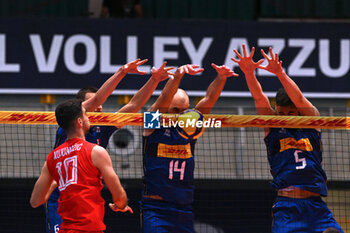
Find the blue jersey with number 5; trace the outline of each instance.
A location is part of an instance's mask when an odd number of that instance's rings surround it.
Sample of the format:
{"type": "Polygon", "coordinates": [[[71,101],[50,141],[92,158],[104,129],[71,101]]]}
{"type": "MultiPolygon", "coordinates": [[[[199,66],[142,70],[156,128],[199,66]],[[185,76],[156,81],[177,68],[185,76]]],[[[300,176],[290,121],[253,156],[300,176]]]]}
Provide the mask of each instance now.
{"type": "Polygon", "coordinates": [[[326,184],[327,178],[322,166],[322,150],[321,133],[314,129],[301,129],[279,128],[272,128],[264,140],[267,148],[268,158],[273,178],[271,185],[276,190],[292,186],[316,193],[318,193],[323,196],[327,196],[328,192],[326,184]]]}
{"type": "Polygon", "coordinates": [[[193,199],[194,154],[194,146],[196,141],[188,140],[180,136],[175,128],[162,128],[157,130],[156,130],[150,135],[143,138],[143,161],[144,175],[143,180],[144,184],[143,195],[143,201],[147,203],[147,197],[153,196],[159,196],[164,201],[175,204],[186,205],[192,204],[193,199]]]}

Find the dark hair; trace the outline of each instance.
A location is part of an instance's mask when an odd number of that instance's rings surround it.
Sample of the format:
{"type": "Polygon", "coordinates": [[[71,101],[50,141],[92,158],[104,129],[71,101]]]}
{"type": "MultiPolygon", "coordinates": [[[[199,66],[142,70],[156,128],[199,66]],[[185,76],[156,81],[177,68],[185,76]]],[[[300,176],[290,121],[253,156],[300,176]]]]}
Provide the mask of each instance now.
{"type": "Polygon", "coordinates": [[[56,120],[58,124],[66,133],[70,130],[76,119],[83,116],[82,109],[82,100],[80,99],[70,99],[61,103],[56,107],[55,112],[56,120]]]}
{"type": "Polygon", "coordinates": [[[288,106],[295,107],[294,103],[292,101],[288,95],[284,88],[281,88],[277,91],[276,96],[276,105],[279,106],[288,106]]]}
{"type": "Polygon", "coordinates": [[[322,232],[324,233],[340,233],[340,231],[335,228],[331,227],[332,228],[327,228],[327,229],[322,232]]]}
{"type": "Polygon", "coordinates": [[[99,90],[97,88],[93,87],[87,87],[80,89],[76,95],[76,98],[79,99],[83,100],[84,102],[85,98],[86,93],[95,93],[99,90]]]}

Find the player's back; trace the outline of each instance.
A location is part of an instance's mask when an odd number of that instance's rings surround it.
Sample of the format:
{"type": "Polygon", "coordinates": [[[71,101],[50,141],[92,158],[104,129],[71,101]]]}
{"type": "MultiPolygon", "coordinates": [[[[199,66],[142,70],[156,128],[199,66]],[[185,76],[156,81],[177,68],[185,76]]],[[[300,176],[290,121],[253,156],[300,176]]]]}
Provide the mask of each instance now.
{"type": "Polygon", "coordinates": [[[106,229],[103,223],[104,211],[104,201],[100,194],[102,187],[101,173],[99,171],[93,164],[91,158],[91,152],[96,145],[79,138],[74,138],[67,141],[50,153],[47,158],[47,163],[49,171],[57,183],[60,193],[58,213],[59,213],[63,220],[60,229],[92,230],[99,231],[106,229]]]}

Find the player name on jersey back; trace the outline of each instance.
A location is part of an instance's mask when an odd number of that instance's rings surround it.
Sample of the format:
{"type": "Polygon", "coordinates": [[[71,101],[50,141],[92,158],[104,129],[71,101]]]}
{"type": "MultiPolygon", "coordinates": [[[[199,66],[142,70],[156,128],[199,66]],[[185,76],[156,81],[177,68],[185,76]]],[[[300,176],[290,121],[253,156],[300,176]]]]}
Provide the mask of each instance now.
{"type": "Polygon", "coordinates": [[[63,157],[69,154],[74,151],[79,151],[81,148],[83,144],[84,143],[76,143],[72,145],[73,146],[65,147],[55,150],[57,151],[54,151],[54,160],[59,159],[61,157],[63,157]]]}

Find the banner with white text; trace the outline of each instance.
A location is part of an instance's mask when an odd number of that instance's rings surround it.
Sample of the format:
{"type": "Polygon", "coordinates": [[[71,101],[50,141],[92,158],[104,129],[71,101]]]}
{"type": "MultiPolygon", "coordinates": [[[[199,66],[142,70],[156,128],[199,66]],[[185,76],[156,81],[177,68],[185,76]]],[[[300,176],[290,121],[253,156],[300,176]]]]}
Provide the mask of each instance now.
{"type": "MultiPolygon", "coordinates": [[[[117,90],[124,94],[133,94],[149,79],[151,66],[159,67],[166,60],[169,66],[179,66],[185,64],[198,64],[206,70],[195,77],[185,76],[180,86],[193,96],[203,96],[208,86],[216,74],[210,63],[223,64],[235,70],[241,76],[229,78],[224,89],[222,96],[250,96],[243,74],[230,58],[235,56],[233,49],[241,50],[241,44],[246,44],[249,50],[254,46],[256,50],[254,57],[256,61],[263,58],[259,49],[267,51],[269,46],[278,54],[288,75],[295,81],[308,97],[350,98],[350,32],[346,23],[282,23],[219,21],[112,19],[53,19],[21,18],[1,18],[0,23],[0,93],[22,93],[72,94],[82,87],[89,86],[99,86],[122,65],[138,58],[150,60],[139,69],[149,72],[145,75],[127,75],[118,86],[117,90]]],[[[257,70],[257,76],[264,90],[269,96],[273,96],[275,92],[281,85],[275,76],[263,70],[257,70]]],[[[164,82],[156,88],[161,91],[164,82]]]]}

